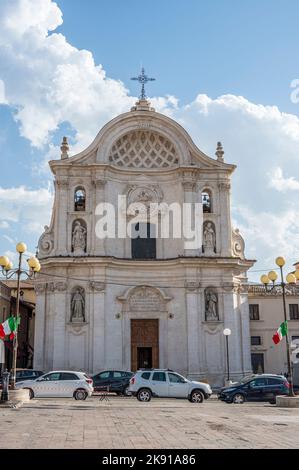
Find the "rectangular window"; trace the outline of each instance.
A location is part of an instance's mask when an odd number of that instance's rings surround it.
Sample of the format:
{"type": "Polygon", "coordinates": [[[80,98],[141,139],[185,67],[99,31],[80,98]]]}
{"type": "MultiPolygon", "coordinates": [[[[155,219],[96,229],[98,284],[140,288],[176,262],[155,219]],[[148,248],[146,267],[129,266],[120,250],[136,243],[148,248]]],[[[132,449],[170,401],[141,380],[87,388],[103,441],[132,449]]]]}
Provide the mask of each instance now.
{"type": "Polygon", "coordinates": [[[166,382],[166,374],[163,372],[155,372],[153,375],[152,379],[153,381],[157,381],[166,382]]]}
{"type": "Polygon", "coordinates": [[[261,337],[259,336],[251,336],[251,345],[258,346],[256,345],[261,345],[261,337]]]}
{"type": "Polygon", "coordinates": [[[299,320],[299,305],[297,304],[289,304],[289,312],[290,320],[299,320]]]}
{"type": "Polygon", "coordinates": [[[259,312],[259,305],[257,304],[249,304],[249,310],[250,320],[258,320],[260,319],[259,312]]]}
{"type": "Polygon", "coordinates": [[[251,355],[252,365],[252,369],[254,374],[257,374],[264,373],[264,357],[263,353],[252,353],[251,355]]]}

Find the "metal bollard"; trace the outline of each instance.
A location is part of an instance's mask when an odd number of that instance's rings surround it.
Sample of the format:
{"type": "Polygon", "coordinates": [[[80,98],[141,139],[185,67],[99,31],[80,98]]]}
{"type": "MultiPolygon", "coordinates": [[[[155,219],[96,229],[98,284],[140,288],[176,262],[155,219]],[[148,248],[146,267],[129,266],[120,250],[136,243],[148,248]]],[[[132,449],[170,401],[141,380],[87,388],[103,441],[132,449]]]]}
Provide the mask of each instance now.
{"type": "Polygon", "coordinates": [[[6,368],[5,372],[3,372],[2,377],[2,385],[1,402],[5,402],[9,400],[9,381],[10,373],[9,373],[6,368]]]}

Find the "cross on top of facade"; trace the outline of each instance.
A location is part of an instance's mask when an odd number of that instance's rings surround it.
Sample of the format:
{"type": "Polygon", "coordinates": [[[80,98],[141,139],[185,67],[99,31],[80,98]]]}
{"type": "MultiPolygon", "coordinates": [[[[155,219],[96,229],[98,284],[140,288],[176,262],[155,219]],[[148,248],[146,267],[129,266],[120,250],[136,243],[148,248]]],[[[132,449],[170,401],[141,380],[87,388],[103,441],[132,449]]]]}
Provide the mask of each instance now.
{"type": "Polygon", "coordinates": [[[139,95],[140,100],[146,100],[145,88],[145,84],[150,81],[154,81],[157,79],[148,77],[145,73],[145,70],[143,66],[141,69],[141,72],[138,77],[132,77],[131,80],[135,80],[139,82],[141,85],[141,92],[140,97],[139,95]]]}

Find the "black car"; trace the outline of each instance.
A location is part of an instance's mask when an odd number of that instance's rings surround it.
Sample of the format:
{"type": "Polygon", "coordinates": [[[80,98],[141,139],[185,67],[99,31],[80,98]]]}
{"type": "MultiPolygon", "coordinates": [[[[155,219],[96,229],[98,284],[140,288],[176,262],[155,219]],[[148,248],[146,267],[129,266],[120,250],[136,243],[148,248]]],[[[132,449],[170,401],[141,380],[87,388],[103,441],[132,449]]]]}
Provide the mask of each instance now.
{"type": "Polygon", "coordinates": [[[284,376],[267,374],[263,374],[261,375],[249,376],[242,379],[241,382],[234,384],[226,388],[222,388],[218,396],[219,399],[229,403],[233,403],[240,404],[245,402],[243,401],[261,401],[275,403],[277,395],[288,395],[290,386],[288,381],[284,376]]]}
{"type": "Polygon", "coordinates": [[[129,384],[130,378],[134,375],[131,371],[126,371],[106,370],[92,376],[93,384],[95,392],[100,391],[105,391],[114,392],[119,395],[123,394],[124,395],[128,395],[129,384]]]}

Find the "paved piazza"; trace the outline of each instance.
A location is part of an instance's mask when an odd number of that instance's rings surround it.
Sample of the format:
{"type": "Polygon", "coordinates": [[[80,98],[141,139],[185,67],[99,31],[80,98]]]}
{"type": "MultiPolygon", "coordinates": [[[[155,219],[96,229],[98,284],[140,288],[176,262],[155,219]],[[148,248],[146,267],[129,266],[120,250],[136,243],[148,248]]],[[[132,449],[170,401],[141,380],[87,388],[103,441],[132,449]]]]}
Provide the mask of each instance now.
{"type": "Polygon", "coordinates": [[[0,408],[0,448],[7,448],[133,448],[299,448],[299,409],[280,409],[268,404],[227,405],[213,398],[201,405],[192,404],[184,400],[156,399],[148,403],[140,403],[134,398],[126,398],[110,397],[109,401],[102,401],[96,396],[82,403],[71,399],[36,399],[18,409],[0,408]]]}

